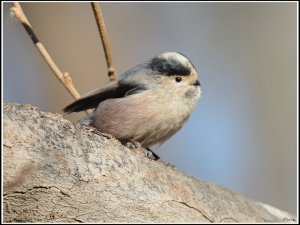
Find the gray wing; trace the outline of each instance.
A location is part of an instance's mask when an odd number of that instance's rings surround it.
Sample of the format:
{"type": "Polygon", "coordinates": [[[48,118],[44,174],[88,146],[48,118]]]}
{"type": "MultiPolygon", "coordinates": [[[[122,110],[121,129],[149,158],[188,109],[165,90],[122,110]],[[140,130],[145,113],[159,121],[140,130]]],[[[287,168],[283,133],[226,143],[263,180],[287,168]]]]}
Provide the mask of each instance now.
{"type": "Polygon", "coordinates": [[[107,99],[125,97],[129,95],[135,94],[141,91],[148,89],[148,85],[149,81],[147,79],[147,68],[148,70],[147,64],[141,64],[134,67],[128,71],[124,73],[119,81],[113,81],[101,88],[92,91],[83,96],[82,98],[75,101],[69,105],[62,110],[69,113],[82,111],[88,109],[95,108],[103,101],[107,99]]]}
{"type": "Polygon", "coordinates": [[[105,86],[92,91],[86,94],[82,97],[64,108],[63,111],[69,113],[73,112],[77,112],[97,107],[98,104],[102,101],[112,96],[112,97],[117,95],[119,93],[115,92],[118,88],[118,86],[117,82],[111,82],[105,86]]]}

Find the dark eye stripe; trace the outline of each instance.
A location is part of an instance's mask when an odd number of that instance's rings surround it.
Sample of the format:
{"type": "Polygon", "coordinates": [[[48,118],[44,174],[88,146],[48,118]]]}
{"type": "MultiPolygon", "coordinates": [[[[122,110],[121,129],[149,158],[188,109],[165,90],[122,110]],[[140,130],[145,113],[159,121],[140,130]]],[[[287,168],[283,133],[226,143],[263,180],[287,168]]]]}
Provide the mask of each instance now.
{"type": "Polygon", "coordinates": [[[166,60],[166,59],[157,58],[153,58],[150,63],[150,65],[153,70],[165,75],[170,76],[177,75],[186,76],[190,75],[191,71],[192,70],[188,67],[173,59],[166,60]]]}

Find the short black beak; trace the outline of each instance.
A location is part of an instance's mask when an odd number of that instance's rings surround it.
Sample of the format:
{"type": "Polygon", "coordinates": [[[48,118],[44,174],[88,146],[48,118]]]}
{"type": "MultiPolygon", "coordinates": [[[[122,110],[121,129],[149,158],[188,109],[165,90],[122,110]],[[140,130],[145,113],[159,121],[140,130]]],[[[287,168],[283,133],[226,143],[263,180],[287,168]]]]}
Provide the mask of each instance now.
{"type": "Polygon", "coordinates": [[[194,84],[193,82],[194,87],[195,86],[200,86],[201,84],[197,79],[194,84]]]}

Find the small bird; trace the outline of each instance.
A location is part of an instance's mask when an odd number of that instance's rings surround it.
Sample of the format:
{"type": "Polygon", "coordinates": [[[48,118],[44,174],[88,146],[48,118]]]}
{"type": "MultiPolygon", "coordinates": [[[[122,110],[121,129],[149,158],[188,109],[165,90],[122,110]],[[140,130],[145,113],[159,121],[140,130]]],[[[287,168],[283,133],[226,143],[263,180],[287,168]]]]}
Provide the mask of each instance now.
{"type": "Polygon", "coordinates": [[[163,143],[179,130],[187,120],[195,107],[201,95],[201,90],[196,68],[188,58],[182,54],[177,52],[165,52],[158,55],[142,64],[136,66],[126,72],[117,80],[111,82],[105,86],[88,93],[80,99],[72,103],[63,109],[65,113],[77,112],[88,109],[95,108],[90,125],[101,132],[108,133],[112,135],[124,144],[131,141],[140,143],[141,147],[148,148],[152,145],[159,143],[163,143]]]}

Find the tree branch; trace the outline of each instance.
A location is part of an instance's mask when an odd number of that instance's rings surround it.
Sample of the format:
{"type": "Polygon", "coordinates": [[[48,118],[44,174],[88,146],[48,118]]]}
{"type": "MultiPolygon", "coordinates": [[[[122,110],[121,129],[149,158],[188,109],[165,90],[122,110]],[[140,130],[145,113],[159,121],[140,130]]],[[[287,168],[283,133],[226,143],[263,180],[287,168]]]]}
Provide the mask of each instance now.
{"type": "Polygon", "coordinates": [[[94,14],[99,32],[101,39],[102,44],[104,51],[108,69],[108,76],[111,81],[116,79],[115,76],[115,68],[113,64],[112,53],[109,43],[108,36],[104,20],[101,9],[100,4],[95,2],[91,2],[91,4],[94,14]]]}
{"type": "Polygon", "coordinates": [[[107,222],[140,223],[144,222],[169,223],[234,222],[271,222],[296,221],[294,216],[268,205],[248,199],[221,186],[196,179],[174,170],[157,161],[152,161],[134,153],[122,145],[110,135],[105,135],[90,127],[72,123],[64,119],[59,114],[45,113],[32,106],[15,104],[3,104],[3,125],[4,137],[3,151],[4,187],[5,185],[3,208],[4,222],[44,222],[48,223],[59,222],[107,222]]]}
{"type": "MultiPolygon", "coordinates": [[[[17,2],[13,2],[13,6],[14,5],[11,9],[11,11],[15,16],[21,23],[25,29],[42,56],[54,74],[65,87],[74,98],[76,100],[80,98],[80,94],[79,93],[73,84],[71,77],[67,72],[63,73],[58,67],[44,46],[39,40],[32,28],[32,27],[24,13],[22,9],[20,4],[17,2]]],[[[92,110],[86,110],[85,112],[88,114],[92,112],[92,110]]]]}

